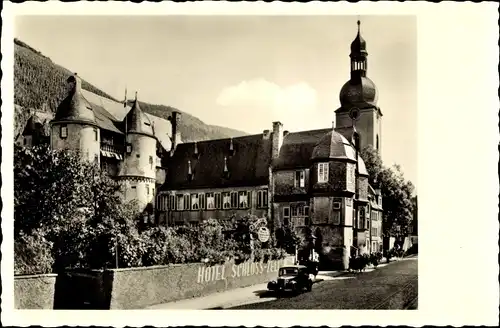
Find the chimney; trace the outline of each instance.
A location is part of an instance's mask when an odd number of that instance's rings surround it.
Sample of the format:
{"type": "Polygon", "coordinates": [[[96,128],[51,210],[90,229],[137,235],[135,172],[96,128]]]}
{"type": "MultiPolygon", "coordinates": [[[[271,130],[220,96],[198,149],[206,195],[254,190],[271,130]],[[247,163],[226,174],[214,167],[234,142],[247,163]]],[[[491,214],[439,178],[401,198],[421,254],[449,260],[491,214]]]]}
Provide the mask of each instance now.
{"type": "Polygon", "coordinates": [[[263,131],[263,138],[264,140],[268,140],[269,139],[271,134],[269,129],[267,129],[263,131]]]}
{"type": "Polygon", "coordinates": [[[169,116],[168,120],[170,121],[171,125],[172,132],[171,135],[171,144],[170,155],[173,156],[173,154],[179,141],[178,138],[179,134],[178,129],[181,118],[181,113],[176,111],[172,111],[171,116],[169,116]]]}
{"type": "Polygon", "coordinates": [[[272,146],[272,157],[273,159],[278,158],[281,146],[282,146],[283,142],[283,125],[282,123],[278,121],[279,122],[273,122],[272,146]]]}

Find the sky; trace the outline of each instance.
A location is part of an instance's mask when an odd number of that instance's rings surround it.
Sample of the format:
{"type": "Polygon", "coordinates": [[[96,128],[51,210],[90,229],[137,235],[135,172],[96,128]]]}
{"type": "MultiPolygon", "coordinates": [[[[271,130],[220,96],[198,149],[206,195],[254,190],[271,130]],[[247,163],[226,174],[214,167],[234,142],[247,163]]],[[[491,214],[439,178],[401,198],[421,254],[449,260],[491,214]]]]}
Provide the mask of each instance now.
{"type": "Polygon", "coordinates": [[[356,20],[361,19],[361,33],[366,41],[369,55],[367,76],[376,84],[379,94],[378,104],[383,112],[382,133],[382,159],[386,165],[400,164],[406,178],[417,184],[417,21],[415,16],[184,16],[18,16],[15,21],[14,35],[49,57],[56,63],[78,73],[81,77],[118,99],[123,99],[125,87],[130,97],[136,90],[141,101],[172,106],[198,117],[206,123],[229,127],[250,133],[260,133],[266,129],[272,129],[272,121],[282,121],[285,130],[296,131],[331,127],[335,110],[340,106],[339,93],[342,86],[349,78],[349,60],[350,44],[357,34],[356,20]]]}

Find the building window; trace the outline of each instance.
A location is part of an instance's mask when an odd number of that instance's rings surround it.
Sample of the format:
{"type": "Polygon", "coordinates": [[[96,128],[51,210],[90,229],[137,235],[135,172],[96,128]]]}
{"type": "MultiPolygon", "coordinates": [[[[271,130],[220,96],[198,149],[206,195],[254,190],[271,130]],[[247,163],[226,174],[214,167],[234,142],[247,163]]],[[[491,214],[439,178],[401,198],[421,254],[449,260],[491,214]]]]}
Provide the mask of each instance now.
{"type": "Polygon", "coordinates": [[[223,199],[223,209],[229,209],[231,206],[231,198],[230,193],[226,192],[225,191],[222,195],[223,199]]]}
{"type": "Polygon", "coordinates": [[[304,206],[304,216],[308,217],[309,215],[309,206],[304,206]]]}
{"type": "Polygon", "coordinates": [[[95,141],[98,141],[98,132],[96,128],[93,129],[94,133],[95,141]]]}
{"type": "Polygon", "coordinates": [[[171,210],[175,210],[176,206],[175,197],[174,195],[169,195],[169,209],[171,210]]]}
{"type": "Polygon", "coordinates": [[[215,209],[215,202],[214,193],[206,193],[206,208],[207,210],[211,210],[215,209]]]}
{"type": "Polygon", "coordinates": [[[149,156],[149,158],[150,168],[153,169],[153,156],[149,156]]]}
{"type": "Polygon", "coordinates": [[[206,202],[205,195],[204,193],[200,193],[199,196],[199,206],[201,210],[204,210],[206,206],[206,202]]]}
{"type": "Polygon", "coordinates": [[[347,178],[347,182],[348,184],[352,184],[354,183],[354,179],[355,171],[354,166],[350,164],[347,164],[346,170],[347,178]]]}
{"type": "Polygon", "coordinates": [[[239,208],[248,208],[249,206],[248,207],[249,201],[248,203],[249,195],[248,197],[249,192],[244,191],[240,191],[239,194],[239,208]]]}
{"type": "Polygon", "coordinates": [[[177,195],[176,198],[176,207],[178,211],[180,211],[184,210],[184,196],[182,195],[177,195]]]}
{"type": "Polygon", "coordinates": [[[149,187],[150,186],[146,185],[146,191],[148,196],[149,194],[149,190],[150,192],[149,188],[149,187]]]}
{"type": "Polygon", "coordinates": [[[379,137],[377,134],[376,139],[376,150],[379,150],[379,137]]]}
{"type": "Polygon", "coordinates": [[[221,209],[222,207],[222,202],[221,193],[215,193],[215,208],[217,209],[221,209]]]}
{"type": "Polygon", "coordinates": [[[329,168],[328,163],[319,163],[318,166],[318,182],[323,183],[328,182],[328,170],[329,168]]]}
{"type": "Polygon", "coordinates": [[[189,194],[185,194],[184,197],[184,208],[185,210],[189,210],[190,208],[190,198],[189,194]]]}
{"type": "Polygon", "coordinates": [[[130,189],[134,189],[135,191],[136,187],[135,185],[130,187],[132,188],[130,189]]]}
{"type": "Polygon", "coordinates": [[[231,204],[231,208],[238,208],[238,193],[236,192],[231,192],[231,198],[230,202],[231,200],[230,206],[231,204]]]}
{"type": "Polygon", "coordinates": [[[339,211],[333,211],[332,214],[332,223],[336,225],[339,225],[341,220],[341,214],[340,216],[341,212],[339,211]]]}
{"type": "Polygon", "coordinates": [[[298,206],[296,205],[291,205],[291,217],[297,217],[298,215],[298,206]]]}
{"type": "Polygon", "coordinates": [[[191,210],[198,210],[199,208],[199,198],[198,194],[192,194],[191,197],[191,210]]]}
{"type": "Polygon", "coordinates": [[[268,194],[267,190],[259,190],[257,193],[257,208],[267,208],[268,204],[268,194]]]}
{"type": "Polygon", "coordinates": [[[295,172],[295,181],[294,183],[295,187],[304,188],[305,186],[305,172],[304,170],[300,170],[295,172]]]}
{"type": "Polygon", "coordinates": [[[333,209],[336,210],[340,210],[341,208],[341,202],[335,201],[337,202],[333,202],[333,209]]]}
{"type": "Polygon", "coordinates": [[[63,138],[67,138],[68,134],[67,125],[61,125],[60,130],[60,137],[63,138]]]}
{"type": "Polygon", "coordinates": [[[288,207],[284,207],[283,210],[283,224],[284,226],[288,226],[289,225],[290,215],[290,208],[288,207]]]}

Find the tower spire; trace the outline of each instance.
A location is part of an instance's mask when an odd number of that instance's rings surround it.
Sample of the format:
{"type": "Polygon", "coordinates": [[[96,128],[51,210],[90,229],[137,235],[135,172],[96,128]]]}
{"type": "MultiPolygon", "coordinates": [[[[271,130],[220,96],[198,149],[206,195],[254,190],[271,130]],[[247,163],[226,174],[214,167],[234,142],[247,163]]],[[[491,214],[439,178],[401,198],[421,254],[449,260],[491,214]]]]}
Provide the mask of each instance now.
{"type": "Polygon", "coordinates": [[[368,54],[366,50],[366,42],[361,35],[360,27],[361,22],[358,16],[357,25],[357,34],[355,38],[351,44],[351,51],[350,55],[351,61],[351,78],[355,79],[361,77],[366,77],[367,65],[367,56],[368,54]]]}

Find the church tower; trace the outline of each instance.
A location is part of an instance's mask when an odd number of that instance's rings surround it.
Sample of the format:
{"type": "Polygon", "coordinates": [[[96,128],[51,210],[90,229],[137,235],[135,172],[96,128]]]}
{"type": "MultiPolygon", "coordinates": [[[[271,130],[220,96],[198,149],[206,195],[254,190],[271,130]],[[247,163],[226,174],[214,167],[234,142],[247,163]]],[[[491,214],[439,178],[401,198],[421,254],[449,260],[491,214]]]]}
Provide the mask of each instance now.
{"type": "Polygon", "coordinates": [[[126,142],[125,147],[126,149],[124,158],[118,175],[123,187],[125,201],[137,201],[140,211],[147,210],[148,214],[152,214],[154,207],[156,176],[156,161],[157,139],[154,133],[154,129],[149,118],[144,114],[140,108],[136,93],[134,102],[131,109],[124,119],[125,135],[126,142]]]}
{"type": "Polygon", "coordinates": [[[358,30],[355,40],[351,43],[350,64],[350,80],[345,83],[340,92],[340,99],[341,107],[335,111],[336,117],[336,128],[341,130],[352,129],[353,123],[349,114],[352,109],[359,109],[359,115],[356,123],[356,129],[359,135],[360,149],[370,145],[380,153],[381,153],[382,112],[377,105],[378,93],[376,86],[372,80],[367,77],[368,57],[366,42],[361,35],[360,28],[360,21],[358,20],[358,30]]]}

